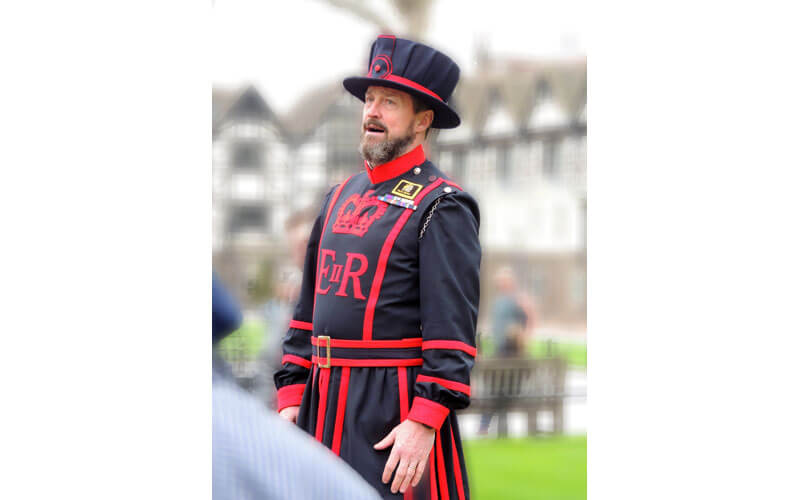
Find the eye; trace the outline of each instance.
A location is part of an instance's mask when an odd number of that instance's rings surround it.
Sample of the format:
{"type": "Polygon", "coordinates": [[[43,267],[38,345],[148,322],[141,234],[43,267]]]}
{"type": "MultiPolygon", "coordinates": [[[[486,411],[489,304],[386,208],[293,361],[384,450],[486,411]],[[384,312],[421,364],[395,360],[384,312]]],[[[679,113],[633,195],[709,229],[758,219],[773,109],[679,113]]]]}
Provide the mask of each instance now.
{"type": "Polygon", "coordinates": [[[387,99],[386,100],[387,104],[394,105],[395,103],[395,101],[393,99],[389,98],[387,99]]]}

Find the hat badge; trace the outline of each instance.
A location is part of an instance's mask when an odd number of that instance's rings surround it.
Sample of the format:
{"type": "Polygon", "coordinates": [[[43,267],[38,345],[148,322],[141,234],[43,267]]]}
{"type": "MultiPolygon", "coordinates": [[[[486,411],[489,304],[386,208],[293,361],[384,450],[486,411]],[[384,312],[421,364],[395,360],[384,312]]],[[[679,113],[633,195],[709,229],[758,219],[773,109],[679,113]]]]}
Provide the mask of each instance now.
{"type": "Polygon", "coordinates": [[[370,69],[367,75],[368,77],[381,78],[387,78],[392,72],[392,65],[391,60],[386,54],[382,54],[375,57],[370,65],[370,69]]]}

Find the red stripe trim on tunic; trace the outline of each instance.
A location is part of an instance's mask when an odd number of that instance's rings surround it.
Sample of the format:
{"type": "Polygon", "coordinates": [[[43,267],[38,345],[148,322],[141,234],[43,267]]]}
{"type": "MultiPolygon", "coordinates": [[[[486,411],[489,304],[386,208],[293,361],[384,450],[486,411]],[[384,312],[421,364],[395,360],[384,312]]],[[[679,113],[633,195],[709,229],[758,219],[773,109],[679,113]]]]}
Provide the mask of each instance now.
{"type": "Polygon", "coordinates": [[[430,382],[438,384],[446,388],[464,393],[469,396],[471,392],[470,386],[462,383],[437,377],[429,376],[421,374],[417,376],[416,382],[430,382]]]}
{"type": "Polygon", "coordinates": [[[422,342],[422,350],[433,349],[450,349],[462,351],[474,357],[477,355],[477,349],[463,342],[451,340],[430,340],[422,342]]]}
{"type": "Polygon", "coordinates": [[[343,422],[346,406],[349,381],[350,368],[345,366],[342,370],[339,389],[337,410],[334,431],[332,446],[332,451],[338,456],[340,452],[343,428],[343,422]]]}
{"type": "MultiPolygon", "coordinates": [[[[338,358],[330,358],[331,366],[367,367],[383,367],[418,366],[422,366],[423,362],[422,358],[398,359],[360,359],[338,358]]],[[[320,362],[324,364],[327,363],[327,357],[319,357],[312,355],[312,365],[320,362]]]]}
{"type": "MultiPolygon", "coordinates": [[[[380,254],[374,278],[366,308],[364,319],[362,340],[372,340],[373,323],[375,310],[390,253],[397,237],[404,226],[413,213],[413,209],[405,209],[398,219],[385,241],[380,254]]],[[[428,185],[417,197],[414,201],[414,205],[419,205],[422,200],[428,193],[442,183],[444,179],[440,178],[428,185]]]]}
{"type": "Polygon", "coordinates": [[[319,390],[319,403],[317,415],[317,420],[315,434],[317,441],[322,442],[328,395],[328,385],[330,373],[330,370],[326,369],[320,371],[319,390]]]}
{"type": "Polygon", "coordinates": [[[436,436],[437,460],[438,475],[441,497],[449,499],[449,490],[447,482],[447,476],[445,471],[444,456],[442,450],[441,437],[441,433],[437,432],[436,436]]]}
{"type": "Polygon", "coordinates": [[[306,359],[299,356],[289,354],[285,354],[282,358],[282,364],[287,363],[292,363],[301,366],[305,368],[310,369],[312,364],[311,361],[306,359]]]}
{"type": "Polygon", "coordinates": [[[330,347],[351,348],[410,348],[423,346],[423,342],[421,337],[413,338],[407,338],[399,340],[372,340],[368,341],[358,340],[333,339],[320,341],[318,337],[311,337],[311,342],[313,346],[318,346],[327,347],[330,341],[330,347]]]}
{"type": "Polygon", "coordinates": [[[289,324],[289,328],[293,328],[311,331],[313,329],[312,327],[312,323],[310,322],[305,322],[292,319],[294,320],[290,320],[289,324]]]}
{"type": "MultiPolygon", "coordinates": [[[[397,368],[397,392],[400,396],[400,422],[404,422],[408,413],[408,374],[405,367],[402,366],[397,368]]],[[[413,488],[409,486],[403,496],[403,500],[414,500],[413,488]]]]}
{"type": "Polygon", "coordinates": [[[406,222],[410,217],[413,210],[409,209],[405,209],[399,217],[384,243],[380,253],[376,271],[366,307],[363,326],[363,332],[362,339],[367,341],[372,339],[373,322],[375,309],[389,256],[395,241],[406,222]]]}
{"type": "Polygon", "coordinates": [[[450,426],[451,447],[452,447],[455,481],[459,500],[465,500],[465,495],[463,485],[463,481],[461,471],[460,463],[457,450],[453,432],[450,426]]]}
{"type": "Polygon", "coordinates": [[[303,392],[304,392],[305,384],[292,384],[280,388],[277,392],[277,411],[279,412],[285,408],[291,406],[298,406],[301,404],[303,392]]]}
{"type": "Polygon", "coordinates": [[[398,383],[400,407],[400,417],[402,423],[407,417],[409,408],[408,397],[408,390],[407,369],[404,367],[398,367],[397,371],[398,375],[398,383]]]}
{"type": "MultiPolygon", "coordinates": [[[[400,408],[400,421],[402,422],[406,420],[409,408],[408,397],[408,388],[407,369],[404,367],[398,367],[397,371],[400,408]]],[[[409,487],[404,494],[404,500],[413,500],[413,488],[409,487]]]]}
{"type": "Polygon", "coordinates": [[[353,176],[353,174],[344,181],[335,192],[330,202],[324,223],[320,235],[320,239],[317,251],[317,261],[315,267],[315,280],[314,297],[312,309],[312,324],[313,322],[313,312],[315,308],[317,293],[321,279],[321,277],[319,273],[320,261],[319,255],[321,251],[321,245],[330,216],[335,205],[341,193],[345,186],[353,176]]]}

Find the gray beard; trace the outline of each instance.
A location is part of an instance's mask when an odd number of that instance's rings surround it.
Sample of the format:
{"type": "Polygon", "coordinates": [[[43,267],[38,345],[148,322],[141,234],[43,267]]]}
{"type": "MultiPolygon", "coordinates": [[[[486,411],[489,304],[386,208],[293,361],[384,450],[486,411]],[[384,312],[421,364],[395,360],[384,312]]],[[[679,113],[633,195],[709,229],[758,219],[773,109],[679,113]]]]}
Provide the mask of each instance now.
{"type": "Polygon", "coordinates": [[[394,139],[389,139],[375,143],[367,143],[364,131],[362,135],[359,149],[363,159],[367,161],[370,167],[385,164],[399,156],[404,149],[414,141],[413,126],[410,126],[405,136],[394,139]]]}

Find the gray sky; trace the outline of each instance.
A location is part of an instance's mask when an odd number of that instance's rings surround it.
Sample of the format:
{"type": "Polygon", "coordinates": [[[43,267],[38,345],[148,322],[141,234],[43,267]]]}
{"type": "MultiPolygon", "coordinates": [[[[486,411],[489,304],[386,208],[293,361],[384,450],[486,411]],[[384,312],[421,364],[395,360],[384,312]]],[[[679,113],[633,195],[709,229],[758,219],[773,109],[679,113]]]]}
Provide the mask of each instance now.
{"type": "MultiPolygon", "coordinates": [[[[215,0],[212,18],[212,82],[219,87],[237,87],[246,83],[255,83],[276,112],[281,113],[290,108],[304,92],[338,77],[365,72],[370,43],[378,33],[377,29],[356,17],[317,0],[295,0],[279,2],[263,2],[235,0],[215,0]]],[[[586,53],[585,40],[587,24],[586,1],[567,0],[544,2],[501,0],[490,1],[436,0],[432,12],[428,43],[455,59],[464,74],[471,74],[474,70],[475,47],[479,39],[485,40],[491,54],[530,57],[548,57],[586,53]]]]}

